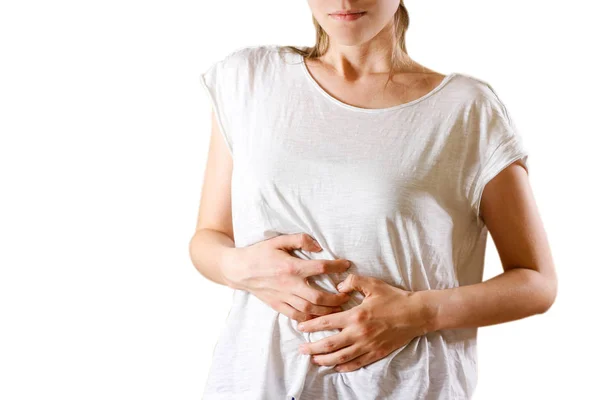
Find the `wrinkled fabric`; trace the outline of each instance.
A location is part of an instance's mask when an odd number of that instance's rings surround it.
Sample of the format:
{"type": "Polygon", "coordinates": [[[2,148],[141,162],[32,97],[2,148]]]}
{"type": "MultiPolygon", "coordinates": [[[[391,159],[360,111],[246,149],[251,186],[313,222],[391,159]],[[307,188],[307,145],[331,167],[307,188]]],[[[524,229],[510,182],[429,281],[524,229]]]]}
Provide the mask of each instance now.
{"type": "MultiPolygon", "coordinates": [[[[431,92],[408,103],[381,109],[366,109],[346,104],[326,92],[312,77],[301,56],[274,44],[240,48],[215,62],[201,74],[200,83],[207,93],[233,161],[231,189],[235,247],[245,247],[281,234],[308,233],[322,245],[322,252],[294,251],[302,259],[350,259],[354,265],[345,273],[319,275],[308,279],[312,286],[337,293],[336,285],[350,273],[372,276],[408,291],[452,288],[482,282],[487,230],[478,212],[484,186],[499,172],[518,159],[528,171],[526,148],[502,101],[487,82],[464,73],[451,73],[431,92]]],[[[203,399],[294,400],[342,399],[351,400],[390,399],[470,399],[477,383],[477,328],[434,331],[416,338],[384,358],[352,372],[336,372],[332,366],[317,366],[297,350],[302,343],[313,342],[341,331],[337,330],[304,333],[297,330],[297,322],[276,311],[246,291],[234,289],[231,308],[214,349],[203,399]]],[[[364,297],[355,291],[344,309],[358,306],[364,297]]]]}

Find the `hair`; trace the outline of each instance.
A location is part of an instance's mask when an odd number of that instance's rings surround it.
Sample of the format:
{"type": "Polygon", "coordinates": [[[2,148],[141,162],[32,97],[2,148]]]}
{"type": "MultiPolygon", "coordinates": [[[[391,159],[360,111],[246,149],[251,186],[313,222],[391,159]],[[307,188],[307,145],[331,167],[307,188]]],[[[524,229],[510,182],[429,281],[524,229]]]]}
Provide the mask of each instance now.
{"type": "MultiPolygon", "coordinates": [[[[391,59],[392,67],[389,73],[386,85],[392,79],[395,69],[404,62],[400,55],[407,54],[406,45],[406,32],[409,26],[409,17],[408,12],[404,4],[404,0],[400,0],[399,6],[393,17],[393,36],[394,40],[391,59]]],[[[320,25],[313,15],[312,20],[316,30],[316,42],[314,46],[306,46],[302,47],[290,46],[282,46],[283,49],[288,49],[308,59],[313,59],[322,56],[329,49],[329,36],[320,25]]]]}

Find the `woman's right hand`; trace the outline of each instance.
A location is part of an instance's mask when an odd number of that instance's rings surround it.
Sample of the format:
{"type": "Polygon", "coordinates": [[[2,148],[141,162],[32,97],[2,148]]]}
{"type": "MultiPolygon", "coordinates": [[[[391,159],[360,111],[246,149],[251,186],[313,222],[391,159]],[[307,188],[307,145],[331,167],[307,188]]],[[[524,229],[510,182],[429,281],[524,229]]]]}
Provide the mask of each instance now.
{"type": "Polygon", "coordinates": [[[329,314],[333,312],[341,311],[340,305],[348,301],[351,297],[345,293],[331,293],[311,287],[306,278],[313,275],[344,272],[349,268],[350,262],[344,259],[326,260],[322,259],[306,260],[294,256],[289,252],[295,249],[317,252],[322,250],[318,244],[310,235],[303,233],[295,234],[282,234],[246,247],[234,248],[232,252],[235,258],[234,262],[225,262],[223,272],[230,287],[248,291],[277,311],[297,321],[305,321],[317,316],[329,314]]]}

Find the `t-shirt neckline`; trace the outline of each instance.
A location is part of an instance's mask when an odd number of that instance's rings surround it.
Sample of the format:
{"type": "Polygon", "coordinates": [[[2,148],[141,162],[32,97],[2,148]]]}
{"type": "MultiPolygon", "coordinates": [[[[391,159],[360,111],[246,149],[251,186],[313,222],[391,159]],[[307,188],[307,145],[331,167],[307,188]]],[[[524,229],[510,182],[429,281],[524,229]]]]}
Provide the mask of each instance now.
{"type": "Polygon", "coordinates": [[[424,100],[442,89],[457,73],[453,72],[448,73],[437,86],[427,93],[420,97],[408,102],[384,108],[375,108],[371,109],[354,106],[337,99],[324,90],[318,82],[313,78],[308,69],[305,62],[305,57],[300,55],[302,68],[305,76],[318,91],[325,97],[334,103],[351,110],[370,113],[377,113],[391,111],[411,106],[424,100]]]}

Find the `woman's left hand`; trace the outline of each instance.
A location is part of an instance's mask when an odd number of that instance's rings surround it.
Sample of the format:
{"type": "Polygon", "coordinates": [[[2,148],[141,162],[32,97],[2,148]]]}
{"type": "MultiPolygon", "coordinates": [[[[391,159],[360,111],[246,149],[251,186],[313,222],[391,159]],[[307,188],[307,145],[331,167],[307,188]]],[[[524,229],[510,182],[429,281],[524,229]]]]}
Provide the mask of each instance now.
{"type": "Polygon", "coordinates": [[[297,328],[304,332],[311,332],[339,328],[343,331],[318,341],[302,345],[298,348],[302,354],[312,354],[313,363],[328,366],[337,365],[336,370],[343,372],[352,371],[379,360],[408,343],[415,337],[428,333],[431,312],[417,292],[406,291],[373,277],[350,274],[337,286],[340,292],[360,291],[366,296],[361,304],[348,310],[317,317],[299,324],[297,328]]]}

